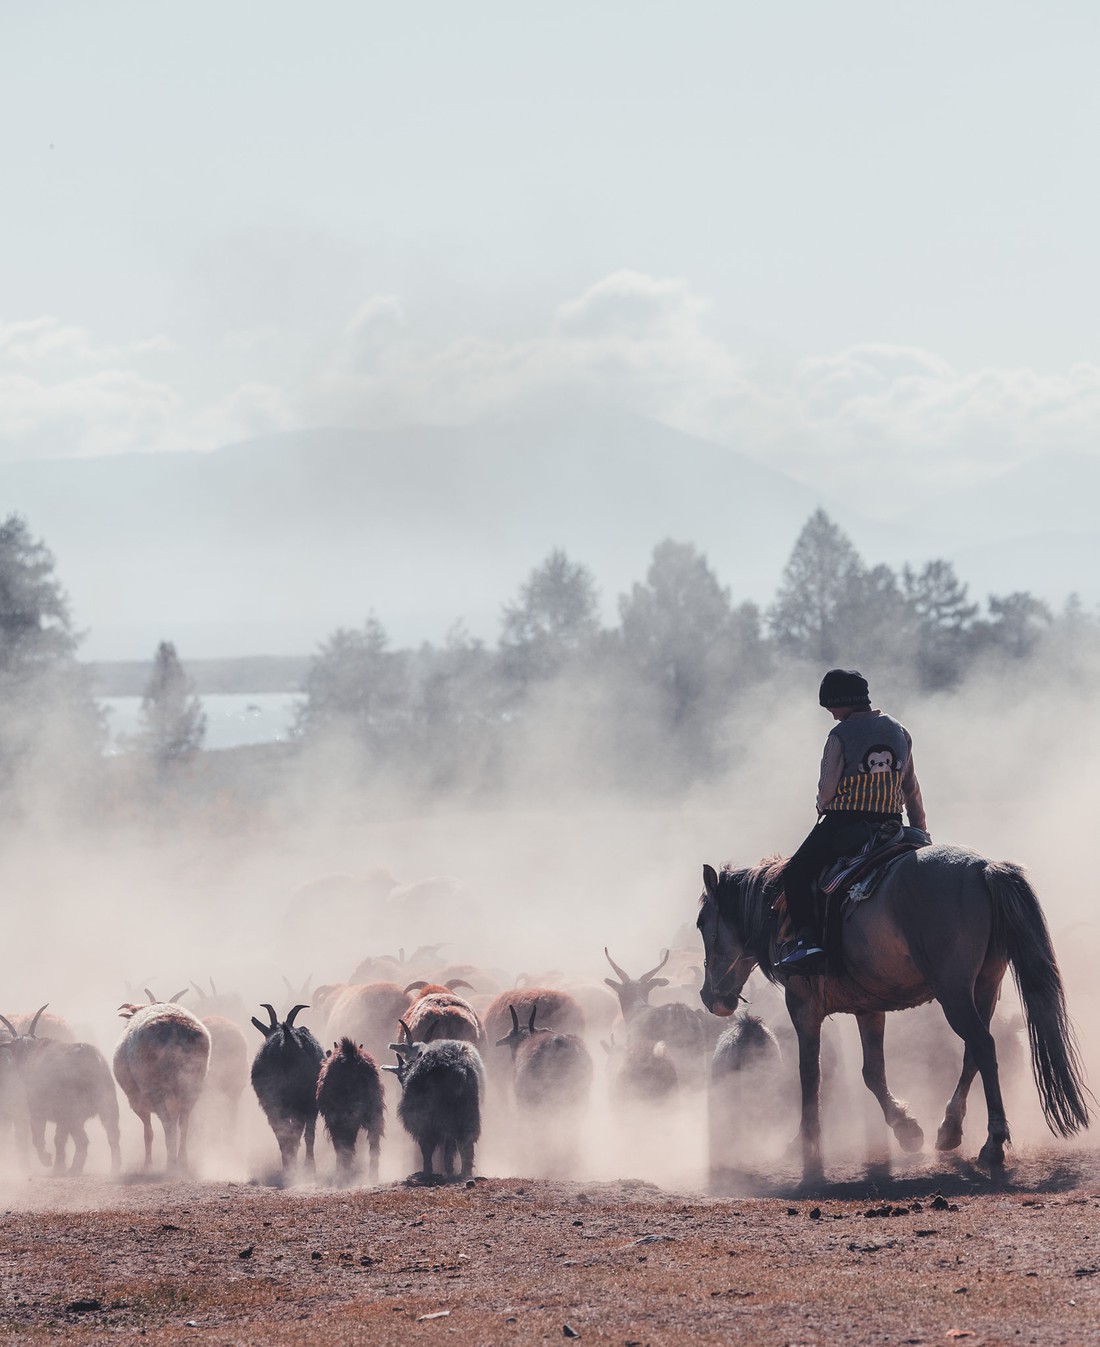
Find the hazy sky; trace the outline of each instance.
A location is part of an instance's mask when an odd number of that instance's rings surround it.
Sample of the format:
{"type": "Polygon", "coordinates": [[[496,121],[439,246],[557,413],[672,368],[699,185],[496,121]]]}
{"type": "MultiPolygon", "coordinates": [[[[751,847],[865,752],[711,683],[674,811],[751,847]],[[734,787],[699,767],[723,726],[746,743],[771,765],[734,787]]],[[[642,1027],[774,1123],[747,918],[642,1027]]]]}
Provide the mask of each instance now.
{"type": "Polygon", "coordinates": [[[918,3],[520,3],[196,3],[38,2],[0,8],[0,148],[5,186],[0,259],[0,457],[211,447],[271,428],[465,421],[519,405],[608,400],[752,452],[817,484],[880,495],[884,468],[898,486],[923,491],[1055,448],[1095,450],[1100,388],[1100,190],[1092,162],[1100,102],[1100,11],[1093,4],[918,3]]]}

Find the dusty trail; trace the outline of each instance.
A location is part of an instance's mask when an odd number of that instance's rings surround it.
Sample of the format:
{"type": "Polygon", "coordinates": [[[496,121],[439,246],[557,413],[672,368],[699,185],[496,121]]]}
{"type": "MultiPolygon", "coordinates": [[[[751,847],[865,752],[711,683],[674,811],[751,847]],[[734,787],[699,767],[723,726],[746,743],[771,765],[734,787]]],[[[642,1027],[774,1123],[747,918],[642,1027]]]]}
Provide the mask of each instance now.
{"type": "Polygon", "coordinates": [[[845,1171],[810,1199],[777,1182],[766,1197],[728,1199],[663,1191],[645,1182],[584,1183],[495,1178],[429,1189],[401,1184],[347,1191],[304,1188],[284,1191],[248,1184],[33,1179],[0,1192],[0,1336],[19,1342],[118,1340],[157,1344],[194,1340],[221,1344],[375,1344],[440,1341],[493,1344],[580,1339],[620,1347],[682,1343],[1004,1343],[1079,1344],[1100,1339],[1100,1153],[1047,1147],[1015,1153],[1006,1185],[996,1186],[966,1165],[909,1170],[898,1180],[845,1171]]]}

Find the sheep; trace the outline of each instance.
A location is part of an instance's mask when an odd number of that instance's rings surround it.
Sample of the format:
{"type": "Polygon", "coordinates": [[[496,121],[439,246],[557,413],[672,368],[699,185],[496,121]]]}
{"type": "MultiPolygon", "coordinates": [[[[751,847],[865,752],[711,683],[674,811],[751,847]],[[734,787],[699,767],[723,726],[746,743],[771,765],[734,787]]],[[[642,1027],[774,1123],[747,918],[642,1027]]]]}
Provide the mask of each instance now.
{"type": "Polygon", "coordinates": [[[398,1066],[383,1065],[383,1070],[396,1073],[403,1089],[397,1116],[421,1149],[423,1179],[434,1180],[433,1159],[436,1149],[441,1147],[443,1176],[452,1177],[456,1152],[462,1157],[461,1178],[469,1178],[473,1170],[474,1148],[481,1132],[481,1107],[485,1086],[484,1064],[476,1048],[470,1042],[450,1040],[414,1042],[408,1027],[402,1020],[403,1043],[389,1045],[398,1057],[398,1066]]]}
{"type": "Polygon", "coordinates": [[[480,1020],[470,1003],[453,991],[454,986],[470,986],[459,978],[447,987],[424,983],[411,983],[405,989],[406,994],[417,990],[417,995],[401,1018],[415,1041],[425,1041],[428,1028],[433,1025],[437,1041],[454,1040],[467,1041],[480,1048],[484,1042],[485,1036],[480,1020]]]}
{"type": "Polygon", "coordinates": [[[338,1170],[345,1179],[353,1173],[357,1137],[360,1130],[366,1130],[369,1146],[369,1180],[377,1183],[380,1141],[384,1133],[384,1106],[381,1074],[374,1058],[345,1036],[327,1053],[321,1066],[316,1095],[318,1108],[337,1155],[338,1170]]]}
{"type": "Polygon", "coordinates": [[[251,1082],[262,1109],[278,1141],[284,1175],[289,1174],[296,1163],[299,1145],[304,1133],[307,1170],[315,1172],[314,1145],[317,1111],[317,1083],[324,1054],[320,1044],[307,1027],[293,1025],[298,1012],[310,1007],[297,1003],[281,1024],[271,1004],[262,1003],[271,1018],[267,1026],[254,1016],[250,1021],[266,1039],[255,1055],[251,1070],[251,1082]]]}
{"type": "Polygon", "coordinates": [[[114,1084],[106,1060],[96,1047],[87,1043],[60,1042],[47,1037],[37,1038],[35,1032],[45,1007],[32,1017],[25,1033],[18,1032],[15,1024],[0,1015],[0,1021],[13,1037],[3,1045],[3,1055],[13,1062],[23,1085],[32,1141],[43,1165],[51,1164],[45,1145],[45,1128],[47,1121],[55,1124],[53,1164],[54,1173],[64,1173],[67,1142],[72,1137],[75,1151],[68,1173],[75,1176],[83,1172],[89,1141],[84,1125],[90,1117],[98,1116],[106,1133],[111,1155],[111,1173],[118,1173],[121,1167],[119,1136],[119,1110],[114,1084]]]}
{"type": "Polygon", "coordinates": [[[536,1028],[535,1021],[539,1007],[537,1000],[532,1007],[527,1026],[522,1028],[515,1008],[511,1007],[512,1031],[495,1045],[511,1047],[514,1074],[513,1078],[515,1099],[521,1107],[543,1113],[574,1109],[588,1102],[594,1072],[591,1057],[582,1040],[576,1035],[559,1033],[547,1027],[536,1028]]]}
{"type": "Polygon", "coordinates": [[[143,1006],[123,1005],[119,1013],[129,1021],[112,1059],[115,1078],[143,1125],[145,1147],[144,1168],[151,1167],[153,1135],[151,1115],[156,1112],[164,1131],[168,1171],[187,1169],[187,1138],[190,1116],[205,1084],[211,1049],[211,1033],[194,1014],[173,1002],[156,1002],[143,1006]]]}

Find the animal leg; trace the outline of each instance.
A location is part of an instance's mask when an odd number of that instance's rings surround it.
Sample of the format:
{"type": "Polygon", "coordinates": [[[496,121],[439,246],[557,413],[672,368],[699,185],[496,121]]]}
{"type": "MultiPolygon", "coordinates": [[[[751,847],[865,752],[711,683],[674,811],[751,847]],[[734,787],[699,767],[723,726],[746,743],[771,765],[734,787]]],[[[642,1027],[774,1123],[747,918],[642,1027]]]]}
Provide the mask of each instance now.
{"type": "Polygon", "coordinates": [[[47,1166],[51,1165],[51,1159],[45,1147],[45,1133],[46,1119],[44,1113],[31,1109],[29,1117],[31,1139],[42,1165],[47,1166]]]}
{"type": "Polygon", "coordinates": [[[148,1171],[152,1162],[153,1132],[150,1112],[138,1113],[143,1125],[144,1145],[144,1168],[148,1171]]]}
{"type": "Polygon", "coordinates": [[[372,1183],[377,1183],[379,1172],[380,1134],[376,1128],[368,1132],[369,1148],[368,1179],[372,1183]]]}
{"type": "Polygon", "coordinates": [[[863,1080],[882,1108],[884,1118],[893,1131],[902,1149],[908,1152],[918,1152],[923,1145],[923,1131],[909,1113],[906,1107],[892,1095],[888,1088],[885,1071],[884,1046],[885,1012],[869,1012],[856,1016],[863,1050],[863,1080]]]}
{"type": "MultiPolygon", "coordinates": [[[[952,1029],[963,1039],[965,1046],[963,1068],[958,1085],[945,1113],[944,1126],[957,1125],[960,1140],[967,1093],[976,1072],[981,1074],[987,1106],[987,1138],[979,1153],[978,1162],[992,1168],[1003,1166],[1005,1145],[1011,1140],[1000,1087],[995,1041],[988,1027],[996,1001],[997,986],[980,985],[972,995],[944,995],[940,998],[944,1013],[952,1029]]],[[[944,1133],[945,1140],[953,1140],[954,1132],[950,1129],[944,1133]]]]}
{"type": "Polygon", "coordinates": [[[69,1129],[75,1145],[73,1160],[68,1170],[69,1175],[76,1176],[82,1174],[86,1159],[89,1141],[86,1129],[83,1123],[78,1123],[69,1129]]]}
{"type": "Polygon", "coordinates": [[[457,1141],[453,1138],[449,1138],[444,1142],[442,1162],[444,1175],[453,1176],[455,1165],[455,1159],[457,1151],[457,1141]]]}
{"type": "Polygon", "coordinates": [[[316,1170],[314,1150],[317,1115],[313,1115],[307,1118],[304,1128],[305,1148],[305,1167],[308,1173],[315,1174],[316,1170]]]}
{"type": "Polygon", "coordinates": [[[822,1179],[824,1174],[820,1146],[820,1042],[822,1018],[819,1012],[805,1002],[793,998],[788,990],[787,1004],[797,1035],[799,1051],[799,1070],[802,1098],[800,1133],[804,1182],[813,1182],[822,1179]]]}
{"type": "Polygon", "coordinates": [[[474,1160],[474,1141],[465,1141],[460,1148],[462,1161],[461,1177],[468,1180],[472,1175],[474,1160]]]}
{"type": "Polygon", "coordinates": [[[189,1129],[190,1109],[185,1109],[178,1114],[177,1166],[178,1170],[186,1172],[189,1167],[187,1144],[189,1129]]]}
{"type": "Polygon", "coordinates": [[[120,1137],[117,1116],[113,1121],[103,1120],[111,1156],[111,1175],[117,1175],[121,1169],[120,1137]]]}
{"type": "Polygon", "coordinates": [[[433,1176],[433,1154],[435,1147],[434,1139],[419,1142],[422,1155],[422,1172],[424,1176],[429,1178],[433,1176]]]}
{"type": "Polygon", "coordinates": [[[976,1060],[968,1045],[964,1050],[962,1070],[956,1087],[946,1107],[944,1117],[937,1132],[936,1149],[942,1151],[949,1151],[961,1146],[968,1093],[978,1069],[976,1060]]]}
{"type": "Polygon", "coordinates": [[[65,1159],[66,1147],[69,1135],[68,1127],[59,1121],[55,1126],[54,1135],[54,1147],[53,1170],[54,1174],[63,1174],[65,1170],[65,1159]]]}
{"type": "Polygon", "coordinates": [[[179,1130],[179,1116],[167,1110],[157,1112],[164,1132],[166,1151],[166,1166],[169,1173],[174,1172],[178,1166],[179,1130]]]}

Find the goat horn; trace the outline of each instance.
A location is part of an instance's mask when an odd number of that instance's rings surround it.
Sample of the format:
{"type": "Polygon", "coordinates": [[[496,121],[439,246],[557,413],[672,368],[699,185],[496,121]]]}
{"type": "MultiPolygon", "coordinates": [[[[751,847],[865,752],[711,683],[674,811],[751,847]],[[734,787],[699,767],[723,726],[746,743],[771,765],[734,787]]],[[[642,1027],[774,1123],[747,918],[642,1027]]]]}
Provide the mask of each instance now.
{"type": "Polygon", "coordinates": [[[271,1029],[275,1028],[278,1023],[277,1015],[272,1005],[268,1003],[261,1003],[262,1008],[266,1009],[269,1013],[270,1019],[270,1024],[268,1027],[271,1029]]]}
{"type": "Polygon", "coordinates": [[[402,990],[405,995],[411,991],[422,989],[430,985],[426,980],[419,980],[410,983],[402,990]]]}
{"type": "Polygon", "coordinates": [[[210,985],[211,993],[216,996],[217,992],[215,984],[213,979],[211,975],[208,980],[210,985]]]}
{"type": "Polygon", "coordinates": [[[452,991],[460,987],[472,990],[477,990],[473,985],[464,979],[459,978],[449,980],[444,984],[448,990],[452,991]]]}
{"type": "Polygon", "coordinates": [[[13,1039],[19,1036],[17,1032],[9,1020],[1,1014],[0,1016],[0,1021],[11,1035],[13,1039]]]}
{"type": "Polygon", "coordinates": [[[150,1003],[156,1003],[158,999],[149,988],[144,988],[143,990],[150,1003]]]}
{"type": "Polygon", "coordinates": [[[512,1033],[519,1033],[519,1022],[517,1013],[513,1005],[509,1005],[512,1022],[512,1033]]]}
{"type": "Polygon", "coordinates": [[[536,999],[532,1007],[528,1027],[529,1033],[534,1034],[535,1022],[538,1006],[538,1000],[536,999]]]}
{"type": "Polygon", "coordinates": [[[191,985],[197,993],[201,1000],[206,1000],[207,995],[203,988],[192,980],[191,985]]]}
{"type": "Polygon", "coordinates": [[[35,1030],[40,1017],[47,1007],[49,1003],[45,1003],[35,1014],[27,1031],[27,1037],[35,1037],[35,1030]]]}
{"type": "Polygon", "coordinates": [[[299,1011],[310,1008],[308,1003],[296,1004],[287,1015],[286,1024],[289,1029],[293,1027],[295,1018],[299,1011]]]}
{"type": "Polygon", "coordinates": [[[623,983],[628,983],[632,981],[628,974],[612,959],[606,946],[604,948],[605,956],[613,969],[623,983]]]}
{"type": "Polygon", "coordinates": [[[285,985],[288,992],[293,996],[294,990],[289,978],[288,979],[284,973],[283,980],[285,985]]]}
{"type": "Polygon", "coordinates": [[[669,948],[663,951],[663,956],[657,966],[645,973],[641,975],[639,981],[646,982],[655,976],[664,966],[668,961],[670,954],[669,948]]]}
{"type": "Polygon", "coordinates": [[[191,989],[186,987],[173,995],[170,999],[170,1003],[178,1003],[179,999],[191,989]]]}

